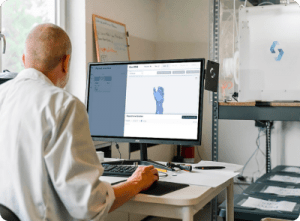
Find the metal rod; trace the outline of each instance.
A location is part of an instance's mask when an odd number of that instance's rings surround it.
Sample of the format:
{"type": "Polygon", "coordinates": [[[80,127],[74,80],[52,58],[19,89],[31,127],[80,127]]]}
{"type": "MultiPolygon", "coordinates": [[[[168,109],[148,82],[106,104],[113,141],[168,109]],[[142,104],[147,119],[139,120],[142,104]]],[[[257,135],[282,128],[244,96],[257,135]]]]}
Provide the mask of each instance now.
{"type": "Polygon", "coordinates": [[[266,173],[270,173],[271,171],[271,123],[270,121],[266,121],[266,173]]]}
{"type": "MultiPolygon", "coordinates": [[[[213,97],[212,102],[212,157],[212,161],[218,161],[218,105],[219,95],[217,89],[217,92],[213,92],[212,95],[213,97]]],[[[219,62],[219,35],[220,7],[220,0],[213,0],[213,41],[212,48],[213,46],[212,53],[210,59],[214,60],[215,62],[219,62]]],[[[218,215],[217,211],[218,211],[217,197],[215,197],[211,202],[211,220],[216,221],[217,221],[218,215]]]]}

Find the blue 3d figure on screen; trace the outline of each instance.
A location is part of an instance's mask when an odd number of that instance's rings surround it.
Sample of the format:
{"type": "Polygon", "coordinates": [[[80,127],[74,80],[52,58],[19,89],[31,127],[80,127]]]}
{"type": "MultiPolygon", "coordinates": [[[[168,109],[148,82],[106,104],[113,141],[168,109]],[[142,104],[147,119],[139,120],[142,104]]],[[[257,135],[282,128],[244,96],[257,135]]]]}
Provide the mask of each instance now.
{"type": "Polygon", "coordinates": [[[156,92],[156,88],[153,88],[153,91],[154,97],[156,101],[156,114],[163,114],[163,109],[162,105],[164,101],[164,88],[162,87],[158,87],[158,89],[156,92]]]}

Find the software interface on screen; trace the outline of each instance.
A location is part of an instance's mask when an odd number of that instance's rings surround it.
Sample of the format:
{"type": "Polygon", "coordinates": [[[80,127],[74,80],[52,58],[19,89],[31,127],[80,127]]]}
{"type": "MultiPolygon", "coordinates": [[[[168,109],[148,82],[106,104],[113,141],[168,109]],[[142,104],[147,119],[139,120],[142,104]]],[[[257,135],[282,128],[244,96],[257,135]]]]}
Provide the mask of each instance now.
{"type": "Polygon", "coordinates": [[[198,140],[198,134],[200,99],[201,62],[180,62],[176,63],[149,63],[127,64],[108,64],[104,65],[94,64],[90,64],[88,102],[87,102],[91,135],[95,137],[99,136],[104,137],[152,138],[165,139],[198,140]]]}

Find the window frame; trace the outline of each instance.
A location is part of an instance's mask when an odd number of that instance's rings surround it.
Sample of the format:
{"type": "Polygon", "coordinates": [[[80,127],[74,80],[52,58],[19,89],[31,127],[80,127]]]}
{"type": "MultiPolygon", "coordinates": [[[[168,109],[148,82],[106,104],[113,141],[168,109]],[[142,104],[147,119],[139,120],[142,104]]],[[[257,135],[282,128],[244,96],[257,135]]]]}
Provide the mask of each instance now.
{"type": "MultiPolygon", "coordinates": [[[[3,48],[3,43],[4,45],[3,40],[4,39],[0,38],[0,73],[3,71],[2,66],[2,60],[3,48]]],[[[2,34],[2,5],[0,5],[0,34],[2,34]]]]}
{"type": "Polygon", "coordinates": [[[55,24],[59,26],[65,30],[66,24],[65,12],[66,8],[66,4],[65,0],[55,0],[55,24]]]}

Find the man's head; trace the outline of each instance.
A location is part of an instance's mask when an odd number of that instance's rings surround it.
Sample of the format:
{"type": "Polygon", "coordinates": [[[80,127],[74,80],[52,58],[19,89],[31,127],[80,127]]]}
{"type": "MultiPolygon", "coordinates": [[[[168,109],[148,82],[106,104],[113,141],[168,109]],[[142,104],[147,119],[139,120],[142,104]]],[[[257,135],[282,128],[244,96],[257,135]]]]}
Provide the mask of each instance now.
{"type": "Polygon", "coordinates": [[[67,34],[64,30],[57,26],[53,24],[41,24],[34,28],[29,34],[26,40],[25,50],[25,54],[23,54],[23,61],[25,68],[34,68],[39,71],[43,73],[57,86],[63,88],[66,84],[68,80],[68,73],[72,47],[71,46],[71,42],[67,34]]]}

